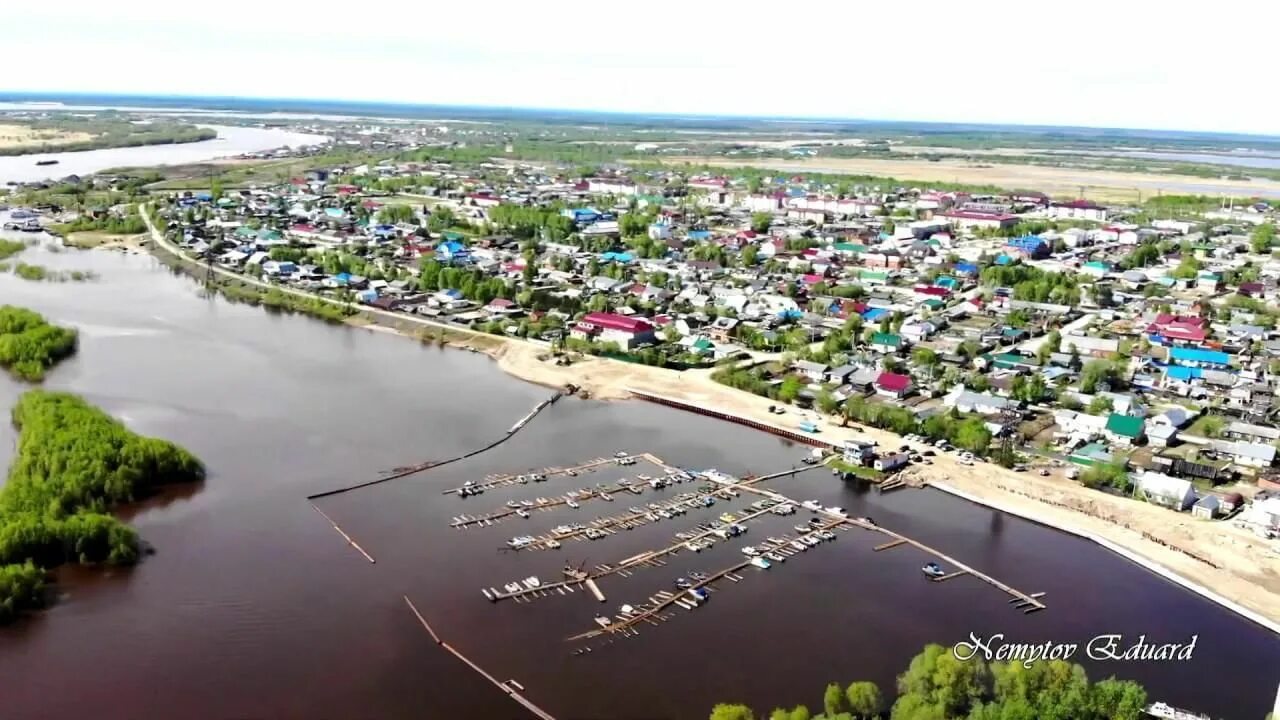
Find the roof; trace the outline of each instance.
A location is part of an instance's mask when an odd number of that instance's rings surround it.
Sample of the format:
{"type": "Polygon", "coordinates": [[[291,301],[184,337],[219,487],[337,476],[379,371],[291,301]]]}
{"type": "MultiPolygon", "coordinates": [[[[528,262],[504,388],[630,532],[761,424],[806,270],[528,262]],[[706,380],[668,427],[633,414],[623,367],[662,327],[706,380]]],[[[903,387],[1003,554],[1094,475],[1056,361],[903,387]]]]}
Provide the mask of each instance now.
{"type": "Polygon", "coordinates": [[[627,317],[611,313],[597,312],[592,312],[583,317],[581,322],[609,329],[633,333],[641,333],[651,331],[654,327],[644,319],[627,317]]]}
{"type": "Polygon", "coordinates": [[[1107,431],[1120,436],[1132,439],[1137,439],[1142,435],[1144,422],[1143,418],[1112,413],[1109,415],[1106,426],[1107,431]]]}
{"type": "Polygon", "coordinates": [[[1197,348],[1174,347],[1170,349],[1170,358],[1176,361],[1195,362],[1225,365],[1229,363],[1230,357],[1227,353],[1197,348]]]}
{"type": "Polygon", "coordinates": [[[889,372],[882,372],[877,378],[876,383],[879,387],[896,392],[903,392],[910,388],[912,382],[910,376],[889,372]]]}
{"type": "Polygon", "coordinates": [[[871,340],[871,345],[887,345],[897,347],[901,345],[902,339],[898,334],[877,332],[872,335],[871,340]]]}

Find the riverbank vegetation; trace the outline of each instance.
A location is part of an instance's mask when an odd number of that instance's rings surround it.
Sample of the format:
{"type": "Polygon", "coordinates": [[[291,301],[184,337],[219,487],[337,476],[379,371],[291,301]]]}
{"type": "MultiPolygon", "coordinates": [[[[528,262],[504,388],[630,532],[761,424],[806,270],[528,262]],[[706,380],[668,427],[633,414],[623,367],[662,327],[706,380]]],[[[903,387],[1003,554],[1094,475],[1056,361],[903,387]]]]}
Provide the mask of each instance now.
{"type": "Polygon", "coordinates": [[[0,239],[0,260],[9,258],[25,250],[28,246],[25,242],[19,241],[0,239]]]}
{"type": "Polygon", "coordinates": [[[187,143],[217,138],[217,131],[179,122],[155,120],[143,124],[135,123],[124,117],[83,117],[62,116],[56,118],[33,120],[6,118],[5,125],[26,128],[28,140],[0,144],[0,156],[20,155],[50,152],[75,152],[101,149],[187,143]]]}
{"type": "Polygon", "coordinates": [[[58,362],[74,353],[77,346],[77,334],[75,330],[50,324],[43,316],[28,309],[5,305],[0,307],[0,364],[18,378],[29,381],[38,381],[43,379],[45,372],[58,362]]]}
{"type": "MultiPolygon", "coordinates": [[[[68,282],[82,282],[96,279],[97,275],[91,271],[74,270],[70,271],[62,271],[52,270],[40,265],[36,265],[19,262],[12,267],[13,274],[24,280],[33,281],[68,282]]],[[[0,272],[9,269],[7,265],[0,263],[0,272]]]]}
{"type": "Polygon", "coordinates": [[[709,720],[859,720],[1141,720],[1148,700],[1145,690],[1136,683],[1112,678],[1092,683],[1081,666],[1060,660],[1034,662],[1028,667],[1019,662],[986,662],[980,657],[959,661],[950,649],[931,644],[913,658],[907,670],[897,678],[897,698],[889,705],[873,682],[856,682],[846,687],[834,682],[826,687],[820,711],[812,712],[803,704],[791,709],[777,708],[767,715],[756,715],[750,707],[736,704],[719,704],[712,710],[709,720]]]}
{"type": "Polygon", "coordinates": [[[135,563],[140,555],[140,542],[136,532],[107,513],[119,504],[135,501],[162,484],[202,480],[205,472],[202,463],[183,448],[167,441],[137,435],[106,413],[76,395],[32,389],[22,396],[12,411],[12,421],[19,434],[16,453],[0,495],[0,621],[10,620],[24,609],[40,606],[43,570],[67,562],[121,564],[135,563]]]}
{"type": "Polygon", "coordinates": [[[356,314],[358,310],[349,302],[338,304],[315,297],[303,297],[285,292],[278,288],[263,288],[252,284],[231,281],[214,283],[212,290],[221,294],[229,301],[263,307],[283,312],[304,314],[334,323],[339,323],[356,314]]]}
{"type": "Polygon", "coordinates": [[[55,232],[62,235],[79,232],[98,232],[114,235],[133,235],[147,232],[146,225],[134,206],[129,206],[128,210],[123,216],[108,212],[97,216],[83,215],[68,223],[57,224],[50,227],[55,232]]]}

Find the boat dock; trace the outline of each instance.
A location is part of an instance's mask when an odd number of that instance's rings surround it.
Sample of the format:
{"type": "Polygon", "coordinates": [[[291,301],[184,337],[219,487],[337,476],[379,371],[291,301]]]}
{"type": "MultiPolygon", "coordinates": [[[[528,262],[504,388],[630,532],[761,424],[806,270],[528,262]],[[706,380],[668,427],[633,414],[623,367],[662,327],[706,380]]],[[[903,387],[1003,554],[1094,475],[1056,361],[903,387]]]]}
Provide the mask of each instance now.
{"type": "Polygon", "coordinates": [[[570,473],[584,473],[594,471],[600,467],[618,463],[618,461],[628,459],[634,461],[645,460],[660,468],[665,472],[674,472],[676,469],[669,466],[660,458],[648,452],[632,455],[627,455],[622,458],[597,458],[573,466],[562,468],[547,468],[537,471],[528,471],[523,473],[495,474],[486,476],[483,480],[466,485],[445,490],[443,494],[460,494],[464,491],[486,490],[518,484],[521,476],[527,477],[532,474],[540,474],[549,478],[570,473]]]}

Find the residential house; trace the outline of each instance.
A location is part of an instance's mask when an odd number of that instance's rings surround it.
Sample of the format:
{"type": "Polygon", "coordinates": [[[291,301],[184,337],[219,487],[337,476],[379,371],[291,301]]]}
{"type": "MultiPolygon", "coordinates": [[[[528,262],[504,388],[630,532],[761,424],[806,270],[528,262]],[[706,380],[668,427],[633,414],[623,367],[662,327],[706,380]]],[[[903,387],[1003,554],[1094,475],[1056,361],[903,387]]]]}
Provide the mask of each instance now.
{"type": "Polygon", "coordinates": [[[882,372],[875,381],[875,385],[877,393],[888,397],[901,398],[909,394],[913,388],[912,378],[908,375],[888,372],[882,372]]]}
{"type": "Polygon", "coordinates": [[[873,468],[878,471],[883,472],[889,472],[909,464],[909,454],[901,452],[888,454],[878,456],[873,463],[873,468]]]}
{"type": "Polygon", "coordinates": [[[1241,441],[1227,441],[1219,440],[1213,442],[1212,446],[1214,450],[1230,457],[1235,464],[1243,467],[1260,468],[1269,467],[1273,464],[1277,449],[1275,445],[1241,441]]]}
{"type": "Polygon", "coordinates": [[[1144,418],[1112,413],[1107,418],[1104,434],[1113,443],[1126,446],[1135,444],[1144,436],[1144,418]]]}
{"type": "Polygon", "coordinates": [[[1190,481],[1155,472],[1142,472],[1136,477],[1135,483],[1139,491],[1149,502],[1179,511],[1187,510],[1195,501],[1194,486],[1190,481]]]}
{"type": "Polygon", "coordinates": [[[616,343],[623,349],[629,350],[639,345],[653,343],[656,339],[653,325],[644,320],[611,313],[593,312],[583,317],[573,328],[570,333],[571,337],[582,340],[593,340],[616,343]]]}
{"type": "Polygon", "coordinates": [[[801,360],[794,363],[794,368],[812,382],[816,383],[821,382],[825,379],[828,368],[825,364],[801,360]]]}
{"type": "Polygon", "coordinates": [[[876,332],[871,336],[869,345],[872,350],[886,354],[896,354],[905,347],[903,339],[899,334],[876,332]]]}
{"type": "Polygon", "coordinates": [[[953,408],[962,413],[974,413],[984,415],[998,415],[1013,404],[1009,399],[1004,398],[987,393],[981,393],[969,391],[961,384],[957,384],[942,400],[944,406],[953,408]]]}

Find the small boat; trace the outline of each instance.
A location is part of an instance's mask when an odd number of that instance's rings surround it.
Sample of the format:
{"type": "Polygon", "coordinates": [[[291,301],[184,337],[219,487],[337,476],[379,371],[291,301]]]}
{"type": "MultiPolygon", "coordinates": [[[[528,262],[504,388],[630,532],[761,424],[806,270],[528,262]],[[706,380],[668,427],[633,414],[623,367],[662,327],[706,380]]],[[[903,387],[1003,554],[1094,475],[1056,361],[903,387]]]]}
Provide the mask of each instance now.
{"type": "Polygon", "coordinates": [[[1200,714],[1174,707],[1162,702],[1155,702],[1143,710],[1149,716],[1163,720],[1210,720],[1209,716],[1200,714]]]}
{"type": "Polygon", "coordinates": [[[839,516],[843,518],[849,517],[846,511],[839,507],[828,507],[824,509],[828,513],[833,514],[839,516]]]}
{"type": "Polygon", "coordinates": [[[790,541],[791,546],[797,550],[801,551],[805,551],[809,548],[807,545],[797,540],[790,541]]]}
{"type": "Polygon", "coordinates": [[[619,459],[628,457],[629,454],[624,450],[620,450],[615,453],[614,457],[619,459]]]}
{"type": "Polygon", "coordinates": [[[780,563],[785,562],[785,557],[781,555],[774,552],[766,552],[763,556],[771,561],[780,563]]]}
{"type": "Polygon", "coordinates": [[[580,508],[580,504],[571,498],[566,501],[566,506],[572,509],[576,509],[580,508]]]}
{"type": "Polygon", "coordinates": [[[557,549],[561,548],[561,543],[554,539],[552,539],[545,542],[545,547],[549,549],[557,549]]]}
{"type": "Polygon", "coordinates": [[[688,594],[698,603],[704,602],[709,599],[710,595],[708,591],[702,588],[692,588],[688,590],[688,594]]]}
{"type": "Polygon", "coordinates": [[[635,612],[635,608],[629,604],[622,604],[619,609],[620,613],[625,614],[630,614],[635,612]]]}
{"type": "Polygon", "coordinates": [[[827,541],[836,539],[836,535],[832,532],[827,530],[823,530],[816,533],[822,540],[827,541]]]}
{"type": "Polygon", "coordinates": [[[605,492],[601,491],[599,494],[600,499],[606,501],[613,501],[612,496],[605,492]]]}
{"type": "Polygon", "coordinates": [[[564,474],[570,477],[576,477],[578,473],[574,470],[573,469],[569,469],[564,471],[564,474]]]}
{"type": "Polygon", "coordinates": [[[515,479],[521,484],[528,484],[528,477],[524,475],[520,475],[515,479]]]}
{"type": "Polygon", "coordinates": [[[921,570],[926,576],[933,578],[940,577],[945,574],[941,567],[935,562],[929,562],[922,567],[921,570]]]}
{"type": "Polygon", "coordinates": [[[42,159],[35,162],[35,166],[48,166],[58,164],[60,161],[56,159],[42,159]]]}
{"type": "Polygon", "coordinates": [[[758,552],[755,547],[751,546],[747,546],[742,549],[742,553],[749,556],[757,556],[758,552]]]}
{"type": "Polygon", "coordinates": [[[509,500],[506,502],[506,506],[514,509],[520,506],[519,502],[515,500],[509,500]]]}
{"type": "Polygon", "coordinates": [[[520,583],[512,582],[508,583],[504,586],[504,590],[509,593],[514,593],[519,592],[521,589],[520,583]]]}
{"type": "Polygon", "coordinates": [[[804,533],[809,531],[810,527],[806,524],[798,524],[794,526],[793,525],[794,531],[804,533]]]}
{"type": "Polygon", "coordinates": [[[706,580],[708,576],[706,573],[699,571],[691,571],[688,576],[699,582],[706,580]]]}
{"type": "Polygon", "coordinates": [[[762,569],[769,569],[771,566],[770,562],[766,559],[760,556],[756,556],[751,558],[751,564],[762,569]]]}
{"type": "Polygon", "coordinates": [[[530,513],[526,510],[522,508],[518,508],[515,512],[519,517],[527,519],[530,518],[530,513]]]}
{"type": "Polygon", "coordinates": [[[702,548],[700,544],[691,541],[683,544],[685,548],[694,552],[700,552],[702,548]]]}
{"type": "Polygon", "coordinates": [[[525,584],[535,589],[541,585],[540,579],[535,576],[531,576],[525,579],[525,584]]]}
{"type": "Polygon", "coordinates": [[[603,616],[598,616],[594,618],[594,619],[597,624],[604,628],[608,627],[612,624],[612,620],[610,618],[603,616]]]}
{"type": "Polygon", "coordinates": [[[680,577],[675,580],[674,584],[677,588],[682,590],[690,588],[692,584],[686,577],[680,577]]]}
{"type": "Polygon", "coordinates": [[[806,500],[801,503],[801,506],[807,509],[815,512],[821,510],[822,506],[820,502],[816,500],[806,500]]]}

